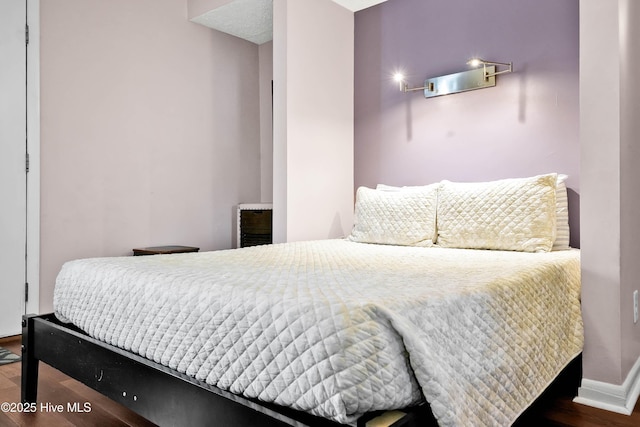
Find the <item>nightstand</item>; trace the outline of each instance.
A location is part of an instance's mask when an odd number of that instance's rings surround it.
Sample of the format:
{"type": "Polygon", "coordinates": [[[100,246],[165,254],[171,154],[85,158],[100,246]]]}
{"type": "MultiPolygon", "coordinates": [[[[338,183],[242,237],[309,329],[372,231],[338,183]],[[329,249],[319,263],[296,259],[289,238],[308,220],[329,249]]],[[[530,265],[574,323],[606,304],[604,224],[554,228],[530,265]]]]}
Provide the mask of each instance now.
{"type": "Polygon", "coordinates": [[[133,249],[133,255],[136,256],[147,255],[170,254],[183,253],[198,252],[199,248],[196,247],[186,246],[168,245],[170,246],[161,246],[141,248],[133,249]]]}

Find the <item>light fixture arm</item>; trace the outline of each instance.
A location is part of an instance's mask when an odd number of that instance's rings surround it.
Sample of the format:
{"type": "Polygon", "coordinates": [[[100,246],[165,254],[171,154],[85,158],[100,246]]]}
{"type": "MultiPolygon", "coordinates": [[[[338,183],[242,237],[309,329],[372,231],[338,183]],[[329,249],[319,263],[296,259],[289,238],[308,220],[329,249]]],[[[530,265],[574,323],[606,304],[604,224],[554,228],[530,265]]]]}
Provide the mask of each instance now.
{"type": "Polygon", "coordinates": [[[507,63],[493,62],[486,61],[482,60],[479,60],[482,62],[485,79],[498,75],[512,72],[513,68],[512,62],[507,63]],[[508,67],[507,69],[499,71],[496,71],[492,73],[488,73],[486,69],[487,65],[502,66],[508,67]]]}
{"type": "Polygon", "coordinates": [[[420,87],[416,87],[410,88],[408,87],[408,83],[403,81],[400,81],[400,90],[405,93],[409,92],[425,90],[433,91],[434,89],[434,84],[430,82],[430,83],[424,86],[420,87]]]}

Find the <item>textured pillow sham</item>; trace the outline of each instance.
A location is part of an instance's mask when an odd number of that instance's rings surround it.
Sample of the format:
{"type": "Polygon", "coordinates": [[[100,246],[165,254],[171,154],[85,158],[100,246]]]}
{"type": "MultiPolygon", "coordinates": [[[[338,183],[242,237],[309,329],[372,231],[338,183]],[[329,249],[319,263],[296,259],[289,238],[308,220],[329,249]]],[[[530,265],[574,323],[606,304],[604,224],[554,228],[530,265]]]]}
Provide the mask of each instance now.
{"type": "MultiPolygon", "coordinates": [[[[558,174],[556,185],[556,237],[552,249],[554,251],[566,250],[570,249],[570,231],[568,211],[568,196],[566,182],[568,175],[564,174],[558,174]]],[[[415,186],[393,186],[379,183],[375,189],[385,191],[400,191],[408,189],[415,189],[421,187],[415,186]]]]}
{"type": "Polygon", "coordinates": [[[561,250],[566,250],[570,248],[570,234],[568,210],[568,197],[566,184],[565,182],[568,176],[564,174],[557,174],[556,193],[556,238],[554,242],[552,250],[556,251],[561,250]]]}
{"type": "Polygon", "coordinates": [[[510,179],[479,183],[461,183],[443,182],[439,190],[437,214],[438,245],[453,248],[486,249],[507,250],[529,252],[547,252],[552,249],[556,232],[556,173],[528,178],[510,179]]]}
{"type": "Polygon", "coordinates": [[[382,191],[361,187],[357,189],[354,219],[354,226],[349,240],[357,242],[409,246],[432,246],[436,237],[436,213],[438,184],[408,190],[398,191],[382,191]]]}

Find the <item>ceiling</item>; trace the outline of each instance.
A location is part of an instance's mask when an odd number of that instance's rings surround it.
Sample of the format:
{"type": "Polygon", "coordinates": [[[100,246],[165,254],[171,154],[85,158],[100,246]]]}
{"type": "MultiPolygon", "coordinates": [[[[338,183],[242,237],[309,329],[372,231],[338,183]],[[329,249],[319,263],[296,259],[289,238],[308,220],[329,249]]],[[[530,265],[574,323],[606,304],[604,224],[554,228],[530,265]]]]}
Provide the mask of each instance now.
{"type": "MultiPolygon", "coordinates": [[[[225,4],[191,19],[191,21],[244,39],[257,44],[261,44],[272,40],[272,0],[233,0],[225,4]]],[[[353,12],[361,10],[386,1],[387,0],[332,0],[336,3],[353,12]]]]}
{"type": "Polygon", "coordinates": [[[375,5],[386,1],[388,0],[331,0],[338,4],[339,4],[349,10],[355,12],[375,5]]]}

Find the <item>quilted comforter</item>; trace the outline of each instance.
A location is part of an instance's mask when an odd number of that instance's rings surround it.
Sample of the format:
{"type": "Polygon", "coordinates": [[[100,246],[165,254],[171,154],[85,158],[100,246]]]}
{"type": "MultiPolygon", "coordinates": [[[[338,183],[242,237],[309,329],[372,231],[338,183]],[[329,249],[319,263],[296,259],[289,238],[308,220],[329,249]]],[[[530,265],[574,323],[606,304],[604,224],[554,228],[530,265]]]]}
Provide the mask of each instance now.
{"type": "Polygon", "coordinates": [[[290,407],[348,424],[367,411],[405,407],[427,399],[440,426],[508,426],[582,349],[579,251],[532,253],[375,245],[339,240],[325,240],[190,254],[85,259],[65,263],[57,279],[53,304],[58,318],[74,323],[90,335],[231,392],[290,407]]]}

